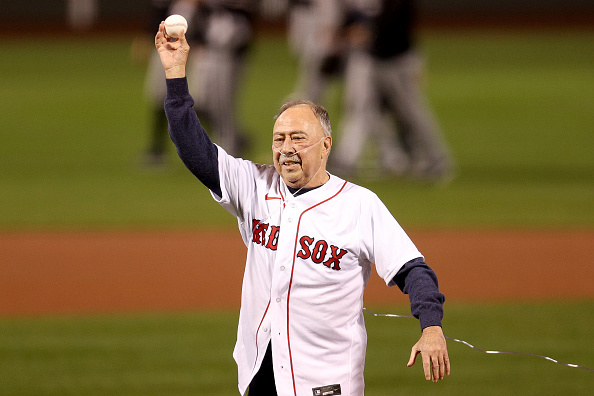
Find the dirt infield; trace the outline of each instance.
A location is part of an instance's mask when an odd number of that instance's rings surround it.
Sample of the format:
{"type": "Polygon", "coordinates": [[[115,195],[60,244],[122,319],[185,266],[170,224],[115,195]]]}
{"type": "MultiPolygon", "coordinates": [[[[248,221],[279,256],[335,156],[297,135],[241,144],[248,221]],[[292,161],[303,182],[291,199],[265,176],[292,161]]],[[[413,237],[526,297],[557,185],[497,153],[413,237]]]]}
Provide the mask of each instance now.
{"type": "MultiPolygon", "coordinates": [[[[160,232],[107,232],[103,233],[45,232],[28,232],[0,233],[0,315],[7,316],[117,312],[123,312],[235,308],[239,306],[244,260],[246,250],[237,231],[164,231],[160,232]]],[[[582,231],[413,231],[409,234],[439,276],[441,289],[450,301],[483,301],[589,299],[594,297],[594,230],[582,231]]],[[[374,272],[366,293],[366,304],[378,304],[408,301],[397,289],[386,287],[374,272]]]]}

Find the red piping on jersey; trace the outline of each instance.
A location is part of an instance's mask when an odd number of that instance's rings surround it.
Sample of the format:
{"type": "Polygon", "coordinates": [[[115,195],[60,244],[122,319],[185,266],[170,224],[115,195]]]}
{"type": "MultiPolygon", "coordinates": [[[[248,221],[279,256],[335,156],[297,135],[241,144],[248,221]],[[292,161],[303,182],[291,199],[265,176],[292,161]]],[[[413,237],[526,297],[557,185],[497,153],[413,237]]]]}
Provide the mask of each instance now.
{"type": "Polygon", "coordinates": [[[285,206],[285,199],[282,193],[282,191],[280,183],[279,183],[278,187],[279,193],[281,197],[283,204],[283,209],[285,206]]]}
{"type": "Polygon", "coordinates": [[[325,200],[320,202],[315,205],[308,208],[301,213],[297,226],[295,241],[291,274],[288,290],[287,299],[287,339],[289,356],[290,362],[294,393],[295,396],[297,395],[296,388],[293,365],[292,358],[291,348],[290,344],[289,325],[289,308],[290,296],[292,285],[294,269],[295,268],[296,252],[298,244],[298,239],[300,224],[302,218],[304,214],[310,210],[315,208],[320,205],[329,201],[334,198],[341,193],[347,183],[346,180],[338,192],[325,200]]]}
{"type": "Polygon", "coordinates": [[[256,366],[259,354],[258,345],[258,335],[259,331],[264,319],[265,319],[267,312],[270,306],[271,300],[269,300],[268,304],[260,322],[256,332],[256,343],[255,341],[256,347],[256,356],[254,364],[254,368],[256,366]]]}

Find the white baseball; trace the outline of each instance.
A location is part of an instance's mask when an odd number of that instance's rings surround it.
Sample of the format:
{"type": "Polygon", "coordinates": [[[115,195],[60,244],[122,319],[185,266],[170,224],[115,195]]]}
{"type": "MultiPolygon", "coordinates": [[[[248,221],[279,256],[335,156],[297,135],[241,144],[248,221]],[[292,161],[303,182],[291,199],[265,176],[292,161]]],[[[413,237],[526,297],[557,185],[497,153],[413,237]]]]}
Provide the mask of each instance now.
{"type": "Polygon", "coordinates": [[[166,18],[164,22],[166,23],[164,25],[167,35],[173,38],[177,38],[181,36],[182,32],[187,32],[188,25],[186,19],[182,16],[177,14],[173,14],[166,18]]]}

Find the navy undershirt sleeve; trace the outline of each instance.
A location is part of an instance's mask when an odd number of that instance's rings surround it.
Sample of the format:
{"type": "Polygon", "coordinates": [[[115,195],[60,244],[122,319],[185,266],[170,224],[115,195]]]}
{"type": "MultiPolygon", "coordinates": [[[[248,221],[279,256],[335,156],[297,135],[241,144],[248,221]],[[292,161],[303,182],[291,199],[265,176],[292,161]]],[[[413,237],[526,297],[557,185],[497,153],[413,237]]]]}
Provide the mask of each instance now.
{"type": "Polygon", "coordinates": [[[193,108],[194,102],[189,92],[187,78],[166,79],[167,89],[167,94],[164,105],[169,125],[169,135],[176,147],[179,156],[187,168],[210,190],[218,196],[222,196],[218,166],[218,148],[210,139],[200,122],[193,108]]]}
{"type": "Polygon", "coordinates": [[[431,326],[441,326],[441,321],[443,317],[443,305],[445,298],[443,294],[439,292],[438,285],[438,280],[434,271],[424,262],[423,258],[419,257],[408,262],[400,269],[394,278],[394,282],[404,293],[409,295],[412,315],[420,320],[421,329],[431,326]]]}

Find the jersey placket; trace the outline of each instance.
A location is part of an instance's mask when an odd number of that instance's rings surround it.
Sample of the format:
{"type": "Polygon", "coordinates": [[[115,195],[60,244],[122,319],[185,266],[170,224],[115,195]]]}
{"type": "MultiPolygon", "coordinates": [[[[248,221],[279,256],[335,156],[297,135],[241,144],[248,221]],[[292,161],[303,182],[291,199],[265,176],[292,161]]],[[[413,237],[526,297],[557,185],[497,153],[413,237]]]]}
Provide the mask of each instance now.
{"type": "Polygon", "coordinates": [[[293,196],[289,195],[286,199],[285,205],[280,217],[281,229],[273,270],[271,290],[271,304],[270,311],[272,327],[273,359],[275,370],[275,379],[278,389],[293,390],[293,379],[289,348],[290,338],[288,310],[289,308],[288,293],[291,280],[295,251],[298,221],[301,214],[298,203],[293,196]]]}

